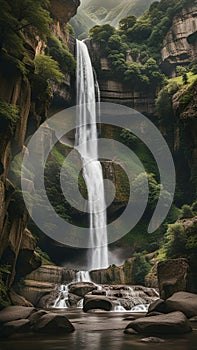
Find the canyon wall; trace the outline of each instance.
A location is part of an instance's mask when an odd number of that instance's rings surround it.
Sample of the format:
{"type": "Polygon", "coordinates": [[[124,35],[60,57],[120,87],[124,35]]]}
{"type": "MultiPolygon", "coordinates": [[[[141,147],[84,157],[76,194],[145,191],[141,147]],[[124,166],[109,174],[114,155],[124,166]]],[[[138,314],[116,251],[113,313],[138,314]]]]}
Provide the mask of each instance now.
{"type": "MultiPolygon", "coordinates": [[[[34,67],[26,64],[27,74],[24,76],[17,68],[9,67],[9,63],[1,62],[0,71],[0,100],[9,105],[10,111],[12,107],[17,106],[19,113],[15,124],[10,115],[1,122],[0,129],[0,243],[0,265],[8,265],[10,272],[5,281],[9,288],[15,281],[41,266],[41,257],[35,252],[36,240],[26,228],[29,218],[29,216],[24,205],[21,192],[17,190],[8,177],[13,158],[19,153],[23,154],[25,147],[26,138],[37,129],[40,123],[43,122],[47,115],[49,106],[48,101],[44,101],[41,113],[37,108],[37,104],[36,97],[32,95],[31,77],[33,73],[34,67]]],[[[78,0],[63,0],[55,1],[51,0],[51,15],[54,20],[52,30],[56,36],[61,36],[67,46],[69,46],[70,39],[65,30],[66,23],[75,14],[80,3],[78,0]]],[[[65,77],[63,85],[59,91],[56,86],[52,86],[53,95],[56,99],[63,100],[65,106],[71,105],[72,96],[70,76],[65,77]]],[[[25,48],[27,56],[32,60],[36,54],[43,52],[44,43],[37,38],[33,37],[31,39],[27,36],[25,48]]],[[[27,181],[27,191],[33,190],[30,181],[27,181]]]]}
{"type": "Polygon", "coordinates": [[[188,9],[183,9],[181,13],[174,17],[172,25],[165,38],[163,43],[162,56],[162,66],[165,72],[171,76],[174,76],[176,72],[176,67],[180,65],[188,65],[191,61],[196,59],[197,55],[197,0],[191,5],[186,8],[188,9]]]}

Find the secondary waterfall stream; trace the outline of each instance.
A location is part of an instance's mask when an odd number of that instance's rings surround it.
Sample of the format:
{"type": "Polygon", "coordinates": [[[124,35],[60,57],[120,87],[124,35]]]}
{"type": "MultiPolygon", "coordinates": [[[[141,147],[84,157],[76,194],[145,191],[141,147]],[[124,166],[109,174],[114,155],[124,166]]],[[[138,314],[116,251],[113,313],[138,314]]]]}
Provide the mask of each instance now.
{"type": "Polygon", "coordinates": [[[88,195],[88,202],[90,217],[89,244],[94,248],[89,249],[88,266],[88,270],[100,269],[108,267],[107,225],[106,208],[102,167],[98,159],[97,126],[97,115],[96,104],[95,83],[92,65],[87,47],[83,42],[77,40],[77,113],[75,143],[81,156],[83,169],[83,176],[86,183],[88,195]]]}

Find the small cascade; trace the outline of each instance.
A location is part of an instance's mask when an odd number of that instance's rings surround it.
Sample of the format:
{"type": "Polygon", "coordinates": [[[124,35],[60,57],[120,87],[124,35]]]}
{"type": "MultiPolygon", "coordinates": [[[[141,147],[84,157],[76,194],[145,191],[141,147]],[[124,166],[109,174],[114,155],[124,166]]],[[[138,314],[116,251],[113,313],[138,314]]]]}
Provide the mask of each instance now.
{"type": "Polygon", "coordinates": [[[138,313],[142,313],[140,312],[145,313],[146,313],[148,312],[149,304],[140,304],[135,306],[128,312],[138,313]]]}
{"type": "Polygon", "coordinates": [[[68,306],[68,285],[61,285],[59,288],[59,294],[57,298],[54,303],[53,308],[67,308],[68,306]]]}
{"type": "Polygon", "coordinates": [[[119,301],[117,301],[117,303],[114,307],[113,311],[116,312],[126,312],[127,310],[123,307],[119,301]]]}
{"type": "Polygon", "coordinates": [[[78,308],[82,309],[83,307],[83,299],[81,299],[77,304],[77,308],[78,308]]]}
{"type": "Polygon", "coordinates": [[[90,275],[88,271],[80,271],[76,273],[76,276],[75,281],[78,282],[91,282],[91,280],[90,275]]]}

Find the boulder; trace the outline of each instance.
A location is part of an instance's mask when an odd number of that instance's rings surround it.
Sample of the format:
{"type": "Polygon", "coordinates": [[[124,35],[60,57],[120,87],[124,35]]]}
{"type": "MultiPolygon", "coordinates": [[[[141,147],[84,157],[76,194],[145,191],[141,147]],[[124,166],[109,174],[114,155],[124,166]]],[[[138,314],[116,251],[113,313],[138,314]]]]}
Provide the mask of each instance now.
{"type": "Polygon", "coordinates": [[[35,323],[34,327],[33,325],[33,330],[37,332],[44,333],[62,334],[69,333],[74,331],[74,327],[69,320],[65,316],[53,313],[49,313],[44,315],[35,323]]]}
{"type": "Polygon", "coordinates": [[[68,296],[69,305],[72,307],[78,306],[77,305],[77,304],[81,299],[81,297],[71,293],[69,293],[68,296]]]}
{"type": "Polygon", "coordinates": [[[154,312],[165,313],[166,311],[166,305],[164,300],[160,299],[157,300],[150,304],[149,308],[148,309],[148,313],[146,314],[150,315],[149,314],[154,312]]]}
{"type": "Polygon", "coordinates": [[[89,310],[96,309],[101,309],[107,311],[111,311],[112,309],[112,303],[107,297],[103,296],[95,296],[91,295],[93,296],[87,296],[84,298],[83,309],[84,312],[88,312],[89,310]]]}
{"type": "Polygon", "coordinates": [[[175,312],[167,314],[157,316],[147,317],[140,318],[133,321],[126,327],[126,330],[131,328],[132,329],[140,333],[144,333],[149,335],[160,334],[180,334],[187,333],[192,331],[192,329],[186,317],[183,313],[178,311],[179,312],[175,312]]]}
{"type": "Polygon", "coordinates": [[[197,316],[197,294],[195,294],[187,292],[179,292],[177,293],[176,293],[168,299],[167,298],[166,305],[166,311],[169,312],[176,311],[180,311],[184,313],[188,318],[190,318],[194,316],[197,316]]]}
{"type": "Polygon", "coordinates": [[[187,289],[188,282],[190,277],[189,274],[190,268],[188,263],[186,259],[182,258],[177,258],[179,259],[170,259],[166,261],[159,262],[157,266],[158,282],[159,287],[160,297],[165,300],[172,296],[175,293],[181,291],[186,291],[187,289]]]}
{"type": "Polygon", "coordinates": [[[0,323],[5,323],[21,319],[25,319],[29,317],[32,313],[36,311],[37,310],[33,307],[15,306],[10,306],[0,311],[0,323]]]}
{"type": "Polygon", "coordinates": [[[37,310],[39,311],[35,312],[29,316],[29,320],[31,324],[32,325],[36,324],[39,320],[40,318],[46,314],[48,314],[48,312],[44,310],[37,310]]]}
{"type": "Polygon", "coordinates": [[[18,319],[20,320],[11,321],[3,324],[3,325],[1,328],[0,333],[2,337],[9,336],[12,334],[17,333],[21,333],[26,332],[30,330],[30,321],[27,319],[18,319]]]}
{"type": "Polygon", "coordinates": [[[74,283],[69,285],[69,292],[78,296],[83,297],[88,293],[94,290],[95,290],[96,287],[94,283],[88,282],[77,282],[79,283],[74,283]]]}

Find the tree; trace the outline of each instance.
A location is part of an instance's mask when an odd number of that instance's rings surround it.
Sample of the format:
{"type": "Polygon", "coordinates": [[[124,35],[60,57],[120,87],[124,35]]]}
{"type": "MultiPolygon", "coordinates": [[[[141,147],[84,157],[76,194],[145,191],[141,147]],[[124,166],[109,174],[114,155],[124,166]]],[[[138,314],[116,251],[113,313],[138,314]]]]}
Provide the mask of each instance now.
{"type": "Polygon", "coordinates": [[[41,80],[47,81],[52,80],[60,84],[64,76],[60,71],[58,62],[57,62],[49,56],[43,55],[37,55],[35,58],[34,62],[35,64],[35,75],[39,76],[41,80]]]}
{"type": "Polygon", "coordinates": [[[26,42],[25,35],[29,34],[31,36],[33,32],[35,37],[37,34],[40,38],[44,38],[49,32],[49,25],[51,21],[49,13],[47,10],[47,6],[49,5],[49,0],[36,0],[38,1],[30,0],[6,0],[1,0],[0,25],[0,56],[4,56],[7,60],[11,61],[16,65],[22,70],[23,66],[18,61],[22,61],[25,54],[25,50],[24,46],[26,42]]]}
{"type": "Polygon", "coordinates": [[[115,28],[108,24],[106,24],[102,26],[94,26],[94,27],[90,29],[89,33],[89,37],[101,43],[105,43],[106,44],[111,36],[115,33],[115,28]]]}
{"type": "Polygon", "coordinates": [[[51,36],[48,40],[47,55],[48,53],[50,57],[51,55],[53,59],[58,62],[61,67],[61,68],[65,73],[69,72],[74,74],[75,72],[76,66],[76,62],[74,56],[69,52],[67,48],[62,41],[58,38],[54,36],[51,36]]]}
{"type": "Polygon", "coordinates": [[[151,27],[149,22],[147,21],[138,20],[134,26],[132,28],[128,29],[128,39],[131,41],[138,42],[142,42],[149,38],[150,35],[152,31],[151,27]]]}
{"type": "Polygon", "coordinates": [[[182,224],[177,222],[176,223],[169,225],[167,231],[165,235],[165,239],[166,241],[164,245],[164,248],[167,258],[175,258],[185,256],[186,252],[185,246],[187,241],[187,236],[184,228],[182,224]]]}
{"type": "Polygon", "coordinates": [[[137,20],[136,16],[132,15],[130,16],[129,16],[123,19],[119,22],[119,30],[121,30],[125,32],[127,32],[128,29],[133,27],[136,24],[137,20]]]}
{"type": "Polygon", "coordinates": [[[181,209],[180,218],[180,219],[184,219],[191,218],[195,215],[194,214],[191,207],[188,205],[183,205],[181,209]]]}

